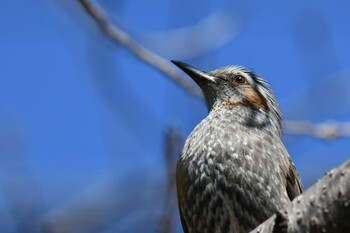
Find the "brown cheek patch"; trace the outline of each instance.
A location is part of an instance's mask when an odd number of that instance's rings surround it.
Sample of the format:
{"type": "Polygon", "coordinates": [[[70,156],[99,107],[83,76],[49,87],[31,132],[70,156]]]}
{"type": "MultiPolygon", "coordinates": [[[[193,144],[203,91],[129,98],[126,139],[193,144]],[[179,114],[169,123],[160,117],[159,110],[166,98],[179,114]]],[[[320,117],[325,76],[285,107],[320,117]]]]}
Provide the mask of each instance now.
{"type": "Polygon", "coordinates": [[[249,105],[254,108],[259,109],[266,109],[267,107],[267,105],[266,100],[252,87],[251,86],[243,88],[243,92],[244,91],[247,98],[243,101],[248,105],[249,105]]]}
{"type": "Polygon", "coordinates": [[[221,104],[220,103],[219,108],[220,108],[233,109],[231,108],[241,105],[245,105],[241,102],[225,102],[221,104]]]}

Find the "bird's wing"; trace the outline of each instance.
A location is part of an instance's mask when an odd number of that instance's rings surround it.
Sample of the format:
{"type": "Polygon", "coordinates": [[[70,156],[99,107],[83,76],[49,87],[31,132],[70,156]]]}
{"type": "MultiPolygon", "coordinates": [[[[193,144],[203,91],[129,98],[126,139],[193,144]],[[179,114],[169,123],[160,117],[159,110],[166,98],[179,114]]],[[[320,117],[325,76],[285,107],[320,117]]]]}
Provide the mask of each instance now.
{"type": "Polygon", "coordinates": [[[179,208],[180,218],[184,233],[189,233],[188,228],[183,216],[182,211],[181,205],[179,201],[179,208]]]}
{"type": "Polygon", "coordinates": [[[286,177],[287,183],[286,187],[288,196],[289,197],[291,201],[292,200],[297,196],[303,192],[303,186],[301,182],[301,180],[295,166],[291,160],[290,162],[289,170],[286,177]]]}
{"type": "Polygon", "coordinates": [[[182,211],[182,192],[183,194],[184,190],[187,190],[188,185],[188,181],[185,175],[184,174],[183,168],[180,161],[178,163],[176,171],[176,183],[177,189],[178,205],[180,216],[181,223],[184,231],[184,233],[188,233],[189,232],[188,227],[183,214],[182,211]]]}

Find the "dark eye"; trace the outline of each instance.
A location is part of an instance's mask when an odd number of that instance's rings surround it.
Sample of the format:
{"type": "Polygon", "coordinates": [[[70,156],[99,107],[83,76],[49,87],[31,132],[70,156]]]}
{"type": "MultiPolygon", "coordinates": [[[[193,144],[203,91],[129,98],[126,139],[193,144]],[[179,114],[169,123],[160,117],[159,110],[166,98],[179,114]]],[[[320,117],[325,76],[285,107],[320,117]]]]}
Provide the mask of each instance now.
{"type": "Polygon", "coordinates": [[[243,84],[247,82],[246,81],[245,77],[244,77],[241,75],[237,75],[234,77],[234,81],[239,84],[243,84]]]}

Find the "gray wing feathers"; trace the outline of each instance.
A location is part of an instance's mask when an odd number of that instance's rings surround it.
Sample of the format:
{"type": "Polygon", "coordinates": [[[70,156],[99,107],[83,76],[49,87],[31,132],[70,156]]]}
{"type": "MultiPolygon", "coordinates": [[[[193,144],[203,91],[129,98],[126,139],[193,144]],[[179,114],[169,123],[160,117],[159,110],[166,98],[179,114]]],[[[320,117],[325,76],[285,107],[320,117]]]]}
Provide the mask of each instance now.
{"type": "Polygon", "coordinates": [[[287,184],[286,186],[288,197],[292,200],[297,196],[303,192],[303,187],[301,181],[294,164],[293,165],[292,161],[288,171],[286,179],[287,179],[287,184]]]}

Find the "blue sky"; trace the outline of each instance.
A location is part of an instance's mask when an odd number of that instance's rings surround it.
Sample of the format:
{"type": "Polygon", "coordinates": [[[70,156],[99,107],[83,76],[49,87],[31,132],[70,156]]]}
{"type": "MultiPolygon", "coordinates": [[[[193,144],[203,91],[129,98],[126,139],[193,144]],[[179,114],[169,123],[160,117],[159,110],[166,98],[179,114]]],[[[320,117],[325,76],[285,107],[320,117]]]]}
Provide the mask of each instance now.
{"type": "MultiPolygon", "coordinates": [[[[43,206],[40,210],[40,217],[70,203],[85,190],[112,177],[122,180],[136,170],[140,171],[136,177],[142,178],[142,170],[160,183],[164,177],[163,137],[166,126],[175,126],[187,136],[197,123],[206,116],[206,109],[203,103],[189,95],[160,73],[137,59],[125,49],[105,38],[76,3],[68,1],[34,1],[28,0],[4,1],[0,1],[0,73],[0,143],[5,149],[1,150],[0,171],[1,184],[0,189],[0,210],[1,228],[16,232],[15,222],[6,188],[10,181],[12,185],[30,178],[36,185],[36,191],[30,190],[28,199],[18,196],[19,200],[26,202],[39,199],[43,206]],[[10,158],[22,159],[25,169],[13,162],[11,166],[5,167],[10,158]]],[[[167,57],[170,50],[176,50],[180,45],[163,43],[169,47],[158,52],[167,59],[183,60],[204,70],[211,70],[223,65],[238,64],[252,68],[270,82],[283,110],[285,118],[321,122],[333,120],[342,122],[349,121],[350,26],[349,2],[303,1],[284,2],[268,1],[163,1],[159,0],[145,1],[103,1],[99,2],[110,15],[112,20],[131,34],[141,43],[145,43],[150,49],[157,50],[157,44],[149,43],[148,38],[159,38],[161,33],[196,24],[215,12],[225,8],[232,10],[231,26],[237,28],[236,33],[231,40],[219,48],[211,50],[198,57],[189,59],[178,57],[167,57]]],[[[327,171],[349,158],[349,138],[332,141],[325,141],[308,137],[286,135],[284,139],[306,186],[311,185],[327,171]]],[[[202,37],[222,37],[208,31],[202,37]]],[[[196,44],[200,38],[193,37],[186,42],[196,44]]]]}

